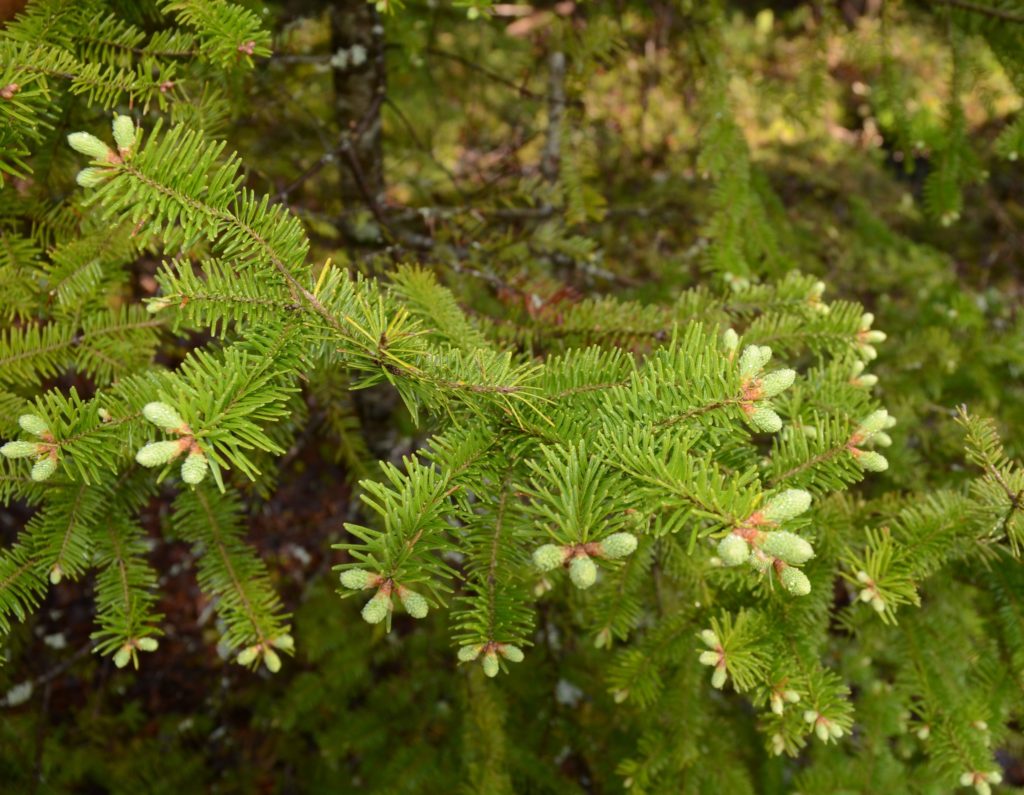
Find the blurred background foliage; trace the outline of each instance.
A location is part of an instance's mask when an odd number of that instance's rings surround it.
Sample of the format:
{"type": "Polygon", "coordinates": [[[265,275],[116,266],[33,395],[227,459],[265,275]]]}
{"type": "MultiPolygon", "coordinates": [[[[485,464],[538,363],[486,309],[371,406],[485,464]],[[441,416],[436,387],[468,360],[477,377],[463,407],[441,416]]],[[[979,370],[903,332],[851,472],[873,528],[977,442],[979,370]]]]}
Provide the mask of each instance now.
{"type": "MultiPolygon", "coordinates": [[[[681,289],[702,283],[727,285],[739,304],[748,285],[796,270],[820,276],[832,297],[860,300],[890,337],[873,369],[881,378],[880,400],[901,420],[885,487],[910,490],[954,483],[964,475],[962,432],[951,419],[957,404],[997,418],[1011,457],[1024,445],[1023,123],[1020,118],[1024,17],[994,16],[955,2],[729,2],[721,16],[701,2],[377,3],[375,23],[383,27],[386,89],[379,99],[383,183],[354,193],[335,142],[346,121],[337,111],[335,76],[339,56],[326,3],[295,1],[245,4],[262,15],[275,37],[275,53],[225,97],[195,95],[195,118],[240,151],[251,187],[286,202],[306,222],[318,257],[377,275],[399,262],[420,261],[434,270],[489,332],[538,352],[609,337],[634,348],[669,328],[641,304],[670,304],[681,289]],[[637,299],[636,313],[567,323],[588,297],[637,299]],[[558,158],[546,166],[553,113],[560,115],[558,158]]],[[[606,654],[570,628],[584,604],[543,601],[539,645],[515,675],[484,685],[477,669],[456,672],[442,617],[368,632],[354,604],[335,598],[329,547],[356,511],[350,485],[379,457],[395,460],[418,444],[412,423],[382,389],[350,396],[342,376],[311,385],[310,407],[320,433],[282,465],[280,489],[250,517],[251,533],[295,618],[298,656],[277,678],[247,671],[218,656],[210,605],[198,594],[188,544],[154,542],[168,635],[140,673],[122,672],[90,653],[90,586],[71,582],[53,589],[40,615],[14,631],[11,662],[0,670],[0,789],[6,792],[159,793],[183,792],[554,793],[621,791],[618,761],[637,753],[640,709],[614,703],[608,691],[606,654]]],[[[723,735],[694,725],[703,758],[693,769],[693,792],[732,792],[729,759],[760,772],[760,793],[791,792],[794,773],[803,769],[804,792],[835,792],[816,771],[855,763],[842,747],[815,747],[797,761],[769,758],[756,736],[723,735]]],[[[879,757],[860,792],[903,792],[898,766],[879,757]]],[[[679,706],[708,695],[703,670],[674,679],[679,706]]],[[[1009,785],[1024,784],[1024,757],[1010,739],[1004,753],[1009,785]]],[[[863,660],[838,646],[834,665],[854,684],[863,660]]],[[[25,515],[0,511],[0,533],[9,543],[25,515]]],[[[885,710],[884,698],[868,689],[856,694],[858,710],[885,710]]],[[[152,27],[146,4],[125,2],[121,11],[152,27]]],[[[695,711],[694,723],[714,723],[714,708],[695,711]]]]}

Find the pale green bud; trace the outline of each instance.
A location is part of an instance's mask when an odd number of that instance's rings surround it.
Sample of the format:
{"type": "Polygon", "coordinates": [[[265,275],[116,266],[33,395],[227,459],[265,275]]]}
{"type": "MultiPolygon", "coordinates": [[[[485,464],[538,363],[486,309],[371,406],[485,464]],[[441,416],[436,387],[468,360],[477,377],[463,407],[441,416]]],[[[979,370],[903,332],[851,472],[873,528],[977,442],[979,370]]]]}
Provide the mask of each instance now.
{"type": "Polygon", "coordinates": [[[794,383],[796,375],[795,371],[787,368],[774,371],[764,376],[761,382],[761,389],[764,396],[768,398],[773,397],[779,394],[790,387],[794,383]]]}
{"type": "Polygon", "coordinates": [[[718,545],[717,551],[723,565],[728,566],[736,566],[742,564],[747,558],[749,554],[749,546],[745,539],[735,534],[731,534],[722,538],[718,545]]]}
{"type": "Polygon", "coordinates": [[[802,717],[805,722],[812,724],[816,722],[819,716],[818,712],[814,710],[805,710],[802,717]]]}
{"type": "Polygon", "coordinates": [[[720,645],[720,641],[717,635],[713,630],[706,629],[701,631],[700,636],[701,640],[710,648],[714,649],[720,645]]]}
{"type": "Polygon", "coordinates": [[[518,663],[523,661],[525,656],[522,650],[516,646],[508,644],[505,644],[498,647],[498,652],[506,659],[511,662],[518,663]]]}
{"type": "Polygon", "coordinates": [[[885,612],[886,608],[886,605],[883,599],[879,595],[875,595],[871,598],[870,603],[872,607],[876,612],[881,613],[885,612]]]}
{"type": "Polygon", "coordinates": [[[361,612],[362,617],[367,623],[374,624],[382,622],[387,616],[392,606],[390,596],[379,590],[364,606],[361,612]]]}
{"type": "Polygon", "coordinates": [[[259,655],[261,649],[257,646],[251,646],[241,651],[237,656],[236,660],[240,665],[247,666],[251,665],[259,655]]]}
{"type": "Polygon", "coordinates": [[[879,380],[877,375],[871,374],[864,374],[857,379],[858,385],[868,388],[876,386],[879,380]]]}
{"type": "Polygon", "coordinates": [[[272,673],[276,673],[280,671],[282,663],[278,654],[272,648],[263,648],[263,662],[267,669],[272,673]]]}
{"type": "Polygon", "coordinates": [[[484,656],[482,662],[482,667],[485,675],[491,678],[496,677],[500,669],[499,659],[494,651],[488,651],[484,656]]]}
{"type": "Polygon", "coordinates": [[[876,359],[878,355],[877,351],[871,344],[859,344],[859,353],[868,361],[872,361],[876,359]]]}
{"type": "Polygon", "coordinates": [[[708,666],[717,666],[721,659],[721,654],[716,651],[702,651],[699,656],[699,660],[700,664],[708,666]]]}
{"type": "Polygon", "coordinates": [[[920,740],[927,740],[930,736],[930,726],[924,725],[917,730],[916,735],[920,740]]]}
{"type": "Polygon", "coordinates": [[[863,336],[863,337],[866,342],[872,344],[884,342],[887,338],[885,332],[878,330],[867,331],[863,336]]]}
{"type": "Polygon", "coordinates": [[[400,600],[407,613],[412,617],[418,619],[424,618],[427,615],[429,608],[427,601],[423,596],[413,591],[406,589],[400,589],[399,594],[400,600]]]}
{"type": "Polygon", "coordinates": [[[48,456],[39,460],[33,467],[30,474],[31,479],[38,482],[44,481],[53,475],[57,468],[57,462],[52,456],[48,456]]]}
{"type": "Polygon", "coordinates": [[[801,699],[800,695],[797,691],[789,689],[783,692],[783,698],[789,703],[798,703],[801,699]]]}
{"type": "Polygon", "coordinates": [[[83,132],[76,132],[68,135],[67,139],[70,146],[80,153],[88,156],[95,160],[107,160],[111,152],[110,148],[102,141],[89,133],[83,132]]]}
{"type": "Polygon", "coordinates": [[[998,771],[991,771],[986,774],[987,781],[992,784],[997,784],[1001,783],[1003,779],[1002,774],[998,771]]]}
{"type": "Polygon", "coordinates": [[[136,645],[139,649],[146,652],[153,652],[158,648],[159,644],[157,639],[150,637],[139,638],[136,645]]]}
{"type": "Polygon", "coordinates": [[[810,493],[802,489],[788,489],[772,497],[762,511],[763,516],[768,520],[779,523],[787,521],[800,515],[808,509],[812,500],[810,493]]]}
{"type": "Polygon", "coordinates": [[[596,581],[597,570],[594,562],[587,556],[574,557],[569,568],[570,579],[577,588],[584,589],[591,587],[596,581]]]}
{"type": "Polygon", "coordinates": [[[294,651],[295,646],[293,637],[287,633],[271,640],[271,644],[277,648],[289,652],[294,651]]]}
{"type": "Polygon", "coordinates": [[[740,357],[739,363],[740,377],[746,379],[751,378],[759,372],[762,366],[762,358],[761,349],[755,345],[750,345],[745,347],[740,357]]]}
{"type": "Polygon", "coordinates": [[[784,738],[781,734],[777,733],[772,735],[771,740],[771,747],[772,753],[776,756],[780,756],[785,750],[785,742],[784,738]]]}
{"type": "Polygon", "coordinates": [[[782,421],[778,414],[772,409],[766,407],[762,407],[755,410],[750,418],[753,425],[760,430],[767,433],[775,433],[782,429],[782,421]]]}
{"type": "Polygon", "coordinates": [[[785,531],[768,532],[761,543],[762,550],[790,565],[800,565],[813,558],[815,554],[812,546],[804,539],[792,533],[785,531]]]}
{"type": "Polygon", "coordinates": [[[556,568],[560,566],[565,562],[567,550],[563,547],[552,544],[546,544],[535,550],[533,554],[533,561],[535,566],[542,571],[548,571],[556,568]]]}
{"type": "Polygon", "coordinates": [[[754,569],[761,573],[766,573],[771,566],[772,558],[764,554],[758,549],[752,549],[748,562],[754,569]]]}
{"type": "Polygon", "coordinates": [[[55,564],[52,568],[49,574],[49,580],[52,585],[58,585],[61,581],[63,577],[63,569],[59,564],[55,564]]]}
{"type": "Polygon", "coordinates": [[[872,441],[876,446],[883,447],[890,447],[892,444],[892,438],[884,431],[877,431],[872,437],[872,441]]]}
{"type": "Polygon", "coordinates": [[[130,116],[124,115],[115,115],[112,124],[113,137],[118,147],[123,154],[127,151],[131,150],[135,142],[135,126],[130,116]]]}
{"type": "Polygon", "coordinates": [[[730,353],[734,352],[738,346],[739,342],[739,338],[737,333],[733,328],[728,328],[723,332],[722,339],[723,348],[730,353]]]}
{"type": "Polygon", "coordinates": [[[96,187],[105,182],[111,175],[111,170],[104,168],[92,167],[88,167],[79,171],[76,176],[76,182],[79,186],[87,188],[96,187]]]}
{"type": "Polygon", "coordinates": [[[961,786],[971,786],[974,781],[974,773],[969,771],[963,773],[960,777],[959,782],[961,786]]]}
{"type": "Polygon", "coordinates": [[[841,738],[844,734],[844,730],[837,723],[830,721],[827,725],[827,729],[832,738],[837,739],[841,738]]]}
{"type": "Polygon", "coordinates": [[[860,327],[861,330],[868,330],[873,325],[875,318],[874,314],[870,312],[866,312],[861,316],[860,327]]]}
{"type": "Polygon", "coordinates": [[[811,590],[811,585],[809,579],[801,570],[788,565],[780,574],[780,579],[783,586],[791,594],[797,596],[803,596],[809,594],[811,590]]]}
{"type": "Polygon", "coordinates": [[[975,782],[974,787],[978,795],[991,795],[991,788],[989,784],[986,780],[982,779],[975,782]]]}
{"type": "Polygon", "coordinates": [[[40,446],[38,443],[26,441],[13,441],[5,444],[0,448],[0,454],[10,459],[31,457],[38,455],[40,446]]]}
{"type": "Polygon", "coordinates": [[[458,659],[462,662],[472,662],[478,658],[482,650],[482,646],[478,645],[468,645],[460,647],[457,653],[458,659]]]}
{"type": "Polygon", "coordinates": [[[165,403],[157,401],[146,404],[143,409],[143,414],[147,420],[167,431],[172,431],[182,427],[185,423],[183,419],[177,411],[171,406],[165,403]]]}
{"type": "Polygon", "coordinates": [[[117,668],[124,668],[132,658],[132,647],[125,645],[118,650],[114,656],[113,661],[117,668]]]}
{"type": "Polygon", "coordinates": [[[777,715],[782,715],[784,712],[784,701],[781,695],[777,692],[773,692],[770,697],[770,707],[772,712],[777,715]]]}
{"type": "Polygon", "coordinates": [[[861,421],[858,431],[865,435],[873,434],[885,428],[889,415],[886,409],[878,409],[870,414],[861,421]]]}
{"type": "Polygon", "coordinates": [[[824,721],[816,723],[814,730],[819,740],[827,743],[830,739],[830,735],[828,727],[824,721]]]}
{"type": "Polygon", "coordinates": [[[715,668],[711,678],[711,683],[714,688],[719,689],[723,688],[727,679],[727,669],[723,666],[715,668]]]}
{"type": "Polygon", "coordinates": [[[621,532],[610,535],[601,542],[601,549],[605,558],[616,559],[630,555],[636,550],[638,543],[636,536],[631,533],[625,532],[621,532]]]}
{"type": "Polygon", "coordinates": [[[20,426],[23,430],[36,436],[40,436],[49,432],[49,428],[46,422],[43,418],[36,415],[27,414],[19,417],[18,422],[20,426]]]}
{"type": "Polygon", "coordinates": [[[890,429],[897,424],[897,419],[895,416],[889,415],[886,419],[885,423],[883,427],[886,429],[890,429]]]}
{"type": "Polygon", "coordinates": [[[341,585],[348,589],[359,590],[371,587],[376,579],[374,575],[362,569],[355,568],[347,570],[341,573],[340,578],[341,585]]]}
{"type": "Polygon", "coordinates": [[[181,468],[181,473],[183,481],[191,485],[197,484],[203,481],[206,476],[208,468],[208,462],[205,454],[192,452],[188,455],[181,468]]]}
{"type": "Polygon", "coordinates": [[[147,467],[156,467],[166,463],[179,455],[181,451],[181,447],[178,441],[158,441],[146,445],[138,451],[135,458],[140,465],[147,467]]]}
{"type": "Polygon", "coordinates": [[[882,472],[888,469],[888,462],[886,458],[879,453],[872,451],[862,451],[856,456],[856,460],[863,470],[874,472],[882,472]]]}

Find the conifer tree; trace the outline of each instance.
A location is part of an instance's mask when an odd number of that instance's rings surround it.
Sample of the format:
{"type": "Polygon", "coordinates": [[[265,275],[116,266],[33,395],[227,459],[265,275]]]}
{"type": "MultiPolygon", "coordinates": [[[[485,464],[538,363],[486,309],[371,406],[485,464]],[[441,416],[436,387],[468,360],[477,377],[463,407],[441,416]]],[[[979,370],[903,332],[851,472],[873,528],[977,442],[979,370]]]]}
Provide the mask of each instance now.
{"type": "MultiPolygon", "coordinates": [[[[195,552],[195,582],[215,611],[222,654],[244,668],[284,675],[301,646],[271,570],[246,539],[248,515],[280,482],[282,462],[310,433],[309,401],[321,400],[340,440],[355,438],[349,392],[395,395],[421,437],[414,450],[374,465],[362,439],[339,454],[357,474],[360,506],[334,548],[336,589],[369,635],[422,621],[465,686],[464,785],[480,792],[515,792],[505,693],[542,664],[558,666],[554,645],[586,646],[608,710],[632,736],[609,761],[630,793],[756,791],[759,769],[778,756],[808,760],[789,769],[801,792],[843,792],[872,759],[873,782],[856,791],[991,791],[1003,781],[995,749],[1019,746],[1024,645],[1019,612],[1024,467],[1004,449],[997,424],[965,407],[939,421],[965,440],[960,476],[940,454],[933,469],[912,443],[929,431],[924,390],[890,388],[872,369],[891,341],[862,302],[837,296],[812,268],[792,268],[797,234],[745,134],[732,93],[731,4],[678,2],[700,133],[694,171],[709,184],[697,254],[702,277],[657,303],[595,293],[550,312],[529,303],[508,325],[465,303],[470,292],[445,274],[501,283],[455,231],[425,239],[421,226],[388,218],[377,158],[381,106],[364,81],[333,75],[338,92],[357,83],[365,126],[347,110],[337,146],[304,170],[305,175],[350,155],[342,200],[365,199],[370,219],[340,225],[353,246],[385,240],[400,256],[386,272],[324,257],[284,191],[258,190],[251,164],[222,136],[272,56],[271,34],[250,6],[221,0],[160,0],[129,11],[116,2],[35,0],[0,32],[0,285],[0,501],[31,507],[32,515],[0,555],[0,633],[13,636],[62,584],[92,580],[96,615],[89,649],[118,668],[141,669],[163,651],[164,623],[145,512],[162,504],[161,537],[185,542],[195,552]],[[136,264],[156,260],[155,294],[138,301],[136,264]],[[442,249],[440,269],[414,261],[420,250],[442,249]],[[170,341],[188,336],[187,353],[168,357],[170,341]],[[553,641],[552,612],[573,635],[553,641]]],[[[576,96],[623,43],[614,11],[600,4],[585,24],[556,9],[546,65],[546,138],[536,179],[521,186],[541,202],[505,208],[540,221],[500,264],[510,270],[536,246],[555,263],[599,270],[597,232],[610,210],[599,190],[576,96]]],[[[941,30],[949,53],[949,89],[922,193],[923,212],[941,229],[961,221],[965,191],[985,178],[963,105],[983,55],[998,60],[1015,92],[1024,48],[1002,24],[1016,6],[985,1],[906,9],[916,24],[941,30]]],[[[899,79],[883,52],[879,94],[896,138],[914,145],[918,130],[898,100],[899,79]]],[[[397,28],[415,54],[417,28],[401,29],[402,9],[380,2],[350,12],[397,28]]],[[[993,150],[1012,162],[1021,136],[1015,121],[1000,132],[993,150]]],[[[806,23],[822,38],[844,22],[807,11],[806,23]]],[[[366,62],[383,90],[383,49],[366,62]]],[[[329,22],[332,43],[340,42],[339,11],[329,22]]],[[[502,12],[473,2],[471,18],[502,12]]],[[[863,240],[877,238],[865,209],[863,240]]]]}

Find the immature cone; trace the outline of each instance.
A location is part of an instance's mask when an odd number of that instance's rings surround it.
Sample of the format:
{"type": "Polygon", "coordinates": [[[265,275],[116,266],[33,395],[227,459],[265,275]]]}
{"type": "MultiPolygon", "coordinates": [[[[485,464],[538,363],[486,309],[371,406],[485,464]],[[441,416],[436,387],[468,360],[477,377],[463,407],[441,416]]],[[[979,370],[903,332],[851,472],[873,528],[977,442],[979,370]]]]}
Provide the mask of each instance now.
{"type": "Polygon", "coordinates": [[[752,424],[760,430],[767,433],[775,433],[782,429],[782,421],[778,414],[772,409],[765,407],[761,407],[756,409],[750,417],[752,424]]]}
{"type": "Polygon", "coordinates": [[[145,637],[138,640],[136,644],[141,651],[152,652],[156,650],[159,646],[158,642],[155,638],[145,637]]]}
{"type": "Polygon", "coordinates": [[[457,655],[460,662],[470,662],[474,661],[479,657],[483,647],[480,645],[467,645],[459,648],[457,655]]]}
{"type": "Polygon", "coordinates": [[[731,354],[738,348],[739,339],[737,332],[733,328],[728,328],[723,332],[722,339],[723,347],[731,354]]]}
{"type": "Polygon", "coordinates": [[[286,651],[290,652],[294,651],[295,646],[294,644],[294,640],[290,634],[284,634],[271,640],[270,643],[277,648],[286,651]]]}
{"type": "Polygon", "coordinates": [[[166,463],[179,455],[181,451],[181,445],[176,441],[160,441],[147,444],[136,453],[136,461],[141,465],[147,467],[156,467],[166,463]]]}
{"type": "Polygon", "coordinates": [[[11,441],[0,447],[0,454],[10,459],[31,457],[39,454],[39,443],[24,441],[11,441]]]}
{"type": "Polygon", "coordinates": [[[426,599],[421,595],[413,591],[406,589],[400,589],[399,594],[400,600],[407,613],[412,617],[418,619],[424,618],[427,614],[429,608],[426,599]]]}
{"type": "Polygon", "coordinates": [[[32,480],[39,482],[44,481],[53,475],[57,468],[57,462],[54,458],[47,456],[36,463],[33,467],[30,475],[32,480]]]}
{"type": "Polygon", "coordinates": [[[546,544],[535,550],[532,557],[535,566],[542,571],[548,571],[556,568],[560,566],[565,562],[566,556],[566,551],[564,547],[559,546],[552,544],[546,544]]]}
{"type": "Polygon", "coordinates": [[[496,676],[500,669],[499,661],[496,653],[492,650],[487,652],[484,656],[482,662],[483,671],[487,676],[492,678],[496,676]]]}
{"type": "Polygon", "coordinates": [[[370,573],[361,569],[350,569],[341,573],[340,578],[340,583],[345,587],[354,590],[360,590],[371,587],[372,581],[376,578],[370,573]]]}
{"type": "Polygon", "coordinates": [[[750,378],[758,373],[771,357],[771,352],[770,348],[753,345],[744,348],[739,361],[740,374],[742,378],[750,378]]]}
{"type": "Polygon", "coordinates": [[[720,645],[720,641],[716,633],[710,629],[705,629],[701,631],[700,636],[702,642],[710,648],[715,649],[720,645]]]}
{"type": "Polygon", "coordinates": [[[135,141],[135,125],[130,117],[126,115],[115,115],[112,125],[113,136],[122,155],[131,150],[135,141]]]}
{"type": "Polygon", "coordinates": [[[794,383],[796,375],[795,371],[791,369],[781,369],[765,375],[761,381],[761,390],[764,397],[774,397],[790,387],[794,383]]]}
{"type": "Polygon", "coordinates": [[[638,543],[636,536],[631,533],[625,532],[621,532],[610,535],[601,542],[601,549],[604,557],[611,559],[617,559],[630,555],[636,550],[638,543]]]}
{"type": "Polygon", "coordinates": [[[516,646],[508,644],[504,644],[498,647],[498,653],[507,660],[514,663],[522,662],[525,656],[522,650],[516,646]]]}
{"type": "Polygon", "coordinates": [[[796,596],[803,596],[809,594],[811,590],[810,581],[801,570],[788,565],[781,572],[779,576],[782,584],[789,593],[796,596]]]}
{"type": "Polygon", "coordinates": [[[111,152],[110,148],[102,141],[89,133],[83,132],[76,132],[68,135],[67,139],[70,146],[80,153],[88,156],[95,160],[107,160],[111,152]]]}
{"type": "Polygon", "coordinates": [[[361,612],[362,617],[367,623],[374,624],[382,622],[386,617],[392,607],[390,596],[382,591],[379,590],[364,606],[361,612]]]}
{"type": "Polygon", "coordinates": [[[745,562],[749,554],[749,546],[745,539],[735,534],[731,534],[720,540],[717,550],[718,554],[724,566],[736,566],[745,562]]]}
{"type": "Polygon", "coordinates": [[[714,688],[719,689],[723,688],[727,679],[727,671],[724,665],[715,668],[711,678],[711,683],[714,688]]]}
{"type": "Polygon", "coordinates": [[[581,589],[585,589],[590,587],[595,583],[597,572],[596,565],[590,557],[586,556],[578,556],[573,559],[569,568],[570,579],[575,586],[581,589]]]}
{"type": "Polygon", "coordinates": [[[251,665],[259,655],[261,649],[257,646],[251,646],[241,651],[237,656],[236,660],[240,665],[247,666],[251,665]]]}
{"type": "Polygon", "coordinates": [[[807,541],[792,533],[786,531],[768,532],[760,543],[763,551],[791,565],[801,565],[815,556],[813,548],[807,541]]]}
{"type": "Polygon", "coordinates": [[[19,416],[18,421],[21,428],[27,432],[37,436],[40,436],[49,432],[49,428],[46,422],[43,418],[36,415],[27,414],[19,416]]]}
{"type": "Polygon", "coordinates": [[[812,499],[810,493],[801,489],[790,489],[773,496],[762,511],[764,518],[774,522],[779,523],[790,520],[803,513],[809,508],[812,499]]]}
{"type": "Polygon", "coordinates": [[[208,468],[208,462],[206,456],[200,452],[191,452],[181,466],[181,473],[183,481],[191,485],[195,485],[201,482],[205,478],[208,468]]]}
{"type": "Polygon", "coordinates": [[[182,427],[185,423],[183,419],[177,411],[171,406],[165,403],[157,401],[146,404],[143,409],[143,414],[147,420],[167,431],[172,431],[182,427]]]}

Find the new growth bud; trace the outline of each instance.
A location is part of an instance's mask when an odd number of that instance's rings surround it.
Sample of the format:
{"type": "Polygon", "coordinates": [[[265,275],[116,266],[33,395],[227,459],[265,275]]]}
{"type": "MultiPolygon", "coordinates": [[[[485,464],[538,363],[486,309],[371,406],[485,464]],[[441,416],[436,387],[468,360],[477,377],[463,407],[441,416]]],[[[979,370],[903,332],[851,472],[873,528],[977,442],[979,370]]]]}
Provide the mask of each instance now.
{"type": "Polygon", "coordinates": [[[782,584],[789,593],[796,596],[803,596],[809,594],[811,590],[811,584],[804,572],[791,566],[786,566],[780,573],[779,577],[782,584]]]}
{"type": "Polygon", "coordinates": [[[340,578],[340,584],[349,589],[355,590],[359,590],[372,587],[378,578],[366,571],[361,569],[350,569],[341,573],[340,578]]]}
{"type": "Polygon", "coordinates": [[[53,475],[57,468],[57,462],[54,456],[48,456],[39,460],[33,467],[31,471],[31,480],[39,482],[44,481],[53,475]]]}
{"type": "Polygon", "coordinates": [[[135,458],[140,465],[147,467],[154,467],[162,465],[177,457],[182,451],[179,441],[160,441],[147,444],[138,451],[135,458]]]}
{"type": "Polygon", "coordinates": [[[208,471],[208,461],[206,457],[202,452],[192,450],[183,463],[181,469],[182,478],[184,482],[191,485],[195,485],[203,481],[208,471]]]}
{"type": "Polygon", "coordinates": [[[764,397],[769,398],[774,397],[790,387],[794,383],[796,375],[795,371],[791,369],[780,369],[766,375],[761,381],[761,390],[764,397]]]}
{"type": "Polygon", "coordinates": [[[419,619],[423,618],[427,615],[429,608],[427,601],[423,596],[413,591],[403,588],[399,588],[399,598],[404,608],[409,615],[414,618],[419,619]]]}
{"type": "Polygon", "coordinates": [[[590,587],[595,583],[597,574],[597,569],[596,565],[590,557],[585,555],[581,555],[573,558],[569,568],[570,579],[577,588],[586,589],[590,587]]]}
{"type": "Polygon", "coordinates": [[[767,363],[771,357],[771,349],[766,346],[751,345],[744,348],[741,355],[739,365],[741,378],[745,379],[749,379],[755,376],[767,363]]]}
{"type": "Polygon", "coordinates": [[[123,158],[130,153],[134,145],[136,132],[134,123],[129,116],[115,114],[112,124],[112,128],[113,136],[123,158]]]}
{"type": "Polygon", "coordinates": [[[458,660],[462,662],[470,662],[475,661],[479,656],[484,646],[478,645],[461,646],[457,653],[458,660]]]}
{"type": "Polygon", "coordinates": [[[636,550],[638,542],[636,536],[631,533],[625,532],[619,532],[609,536],[602,541],[600,546],[602,555],[606,558],[612,559],[616,559],[628,556],[636,550]]]}
{"type": "Polygon", "coordinates": [[[68,135],[67,139],[70,146],[80,153],[88,156],[95,160],[100,160],[107,161],[110,155],[113,154],[108,146],[98,138],[86,132],[76,132],[68,135]]]}
{"type": "Polygon", "coordinates": [[[815,554],[812,546],[804,539],[792,533],[784,531],[766,533],[761,543],[761,548],[767,553],[791,565],[800,565],[813,558],[815,554]]]}
{"type": "Polygon", "coordinates": [[[498,673],[500,669],[499,661],[496,652],[490,649],[484,656],[482,662],[482,667],[485,675],[491,678],[495,677],[498,673]]]}
{"type": "Polygon", "coordinates": [[[43,418],[36,415],[27,414],[21,415],[18,419],[19,426],[25,431],[31,434],[38,436],[49,433],[49,428],[46,422],[43,418]]]}
{"type": "Polygon", "coordinates": [[[0,454],[9,459],[23,458],[35,456],[39,454],[40,445],[38,443],[25,441],[14,441],[4,444],[0,449],[0,454]]]}
{"type": "Polygon", "coordinates": [[[855,459],[861,468],[867,471],[874,472],[882,472],[888,470],[888,460],[882,455],[874,451],[869,451],[859,450],[855,455],[855,459]]]}
{"type": "Polygon", "coordinates": [[[767,407],[759,407],[750,415],[750,419],[753,425],[760,430],[767,433],[775,433],[782,429],[782,421],[778,414],[773,410],[767,407]]]}
{"type": "Polygon", "coordinates": [[[92,167],[88,167],[79,171],[76,176],[76,182],[79,186],[87,188],[96,187],[104,183],[112,174],[111,170],[104,168],[92,167]]]}
{"type": "Polygon", "coordinates": [[[730,534],[722,539],[719,543],[717,551],[723,565],[728,566],[738,566],[747,560],[750,551],[748,543],[741,536],[734,534],[730,534]]]}
{"type": "Polygon", "coordinates": [[[516,646],[508,644],[500,644],[496,647],[498,652],[507,660],[514,663],[518,663],[523,661],[525,656],[522,650],[516,646]]]}
{"type": "Polygon", "coordinates": [[[367,623],[376,624],[382,622],[393,608],[390,595],[382,590],[378,590],[376,594],[365,604],[361,612],[362,617],[367,623]]]}
{"type": "Polygon", "coordinates": [[[150,402],[143,407],[143,414],[147,420],[166,431],[175,431],[185,426],[185,422],[178,412],[171,406],[162,402],[150,402]]]}
{"type": "Polygon", "coordinates": [[[764,518],[777,523],[782,523],[802,514],[809,508],[812,499],[810,493],[801,489],[788,489],[772,497],[762,511],[764,518]]]}
{"type": "Polygon", "coordinates": [[[535,550],[533,554],[533,561],[535,566],[542,571],[548,571],[563,565],[566,559],[568,550],[564,547],[559,546],[552,544],[546,544],[535,550]]]}

